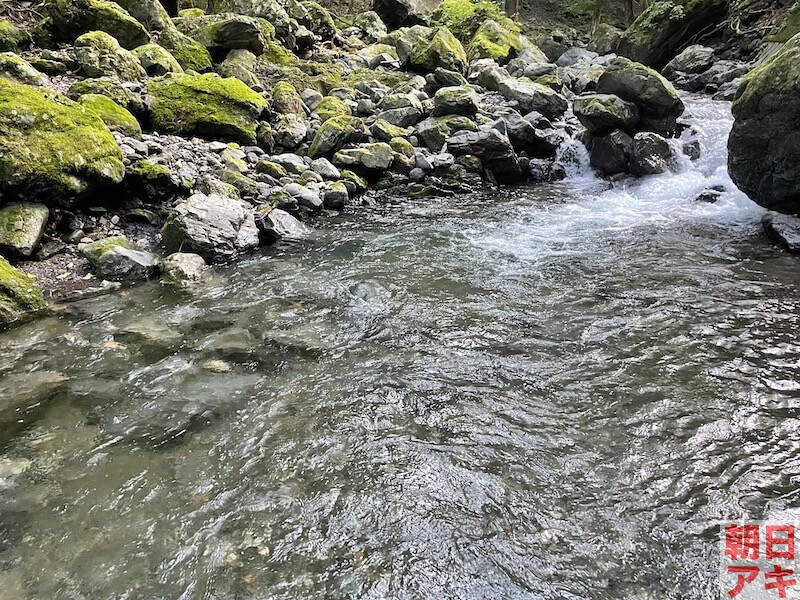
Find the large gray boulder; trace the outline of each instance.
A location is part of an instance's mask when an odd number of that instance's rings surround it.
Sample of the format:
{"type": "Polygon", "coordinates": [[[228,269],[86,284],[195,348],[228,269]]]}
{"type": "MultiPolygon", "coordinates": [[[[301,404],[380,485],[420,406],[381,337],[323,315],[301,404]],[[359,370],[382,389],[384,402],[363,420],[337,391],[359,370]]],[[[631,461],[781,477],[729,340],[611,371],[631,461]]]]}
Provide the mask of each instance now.
{"type": "Polygon", "coordinates": [[[573,110],[578,119],[592,135],[601,135],[619,128],[634,128],[639,122],[639,112],[637,107],[634,103],[623,100],[617,96],[610,94],[587,94],[575,98],[573,105],[573,110]]]}
{"type": "Polygon", "coordinates": [[[768,236],[772,242],[780,246],[792,254],[800,254],[800,220],[796,217],[772,211],[765,213],[762,219],[762,224],[768,236]]]}
{"type": "Polygon", "coordinates": [[[800,102],[800,33],[793,38],[770,60],[744,78],[733,104],[734,123],[728,143],[729,155],[729,172],[736,185],[760,205],[773,210],[790,214],[800,214],[800,102]]]}
{"type": "Polygon", "coordinates": [[[680,72],[690,74],[694,74],[701,73],[709,69],[714,63],[714,49],[703,45],[693,45],[688,47],[668,63],[665,69],[665,73],[672,72],[680,72]]]}
{"type": "Polygon", "coordinates": [[[597,82],[597,92],[601,94],[612,94],[633,103],[638,107],[640,115],[640,129],[653,131],[665,135],[674,135],[677,120],[683,113],[685,107],[673,85],[657,72],[645,66],[619,56],[611,61],[597,82]]]}
{"type": "Polygon", "coordinates": [[[208,15],[200,18],[176,19],[178,30],[196,40],[212,52],[217,52],[236,49],[249,51],[257,56],[261,55],[265,50],[270,33],[269,26],[262,19],[235,14],[226,14],[222,15],[208,15]]]}
{"type": "Polygon", "coordinates": [[[259,245],[259,237],[252,210],[239,200],[219,196],[196,194],[177,205],[162,229],[163,242],[168,252],[190,252],[195,253],[210,261],[224,260],[253,249],[259,245]]]}
{"type": "Polygon", "coordinates": [[[523,113],[535,111],[550,119],[558,118],[566,112],[568,105],[566,98],[561,94],[544,85],[522,79],[508,78],[499,83],[499,93],[508,101],[516,101],[523,113]]]}
{"type": "Polygon", "coordinates": [[[502,134],[495,129],[486,129],[474,132],[460,132],[446,139],[447,151],[456,157],[470,155],[478,157],[486,170],[490,172],[498,183],[514,183],[520,180],[522,173],[518,158],[508,137],[502,134]]]}
{"type": "Polygon", "coordinates": [[[106,279],[117,281],[143,281],[157,276],[160,270],[160,261],[155,254],[132,247],[124,238],[114,237],[94,242],[82,248],[82,252],[91,263],[97,274],[106,279]]]}
{"type": "Polygon", "coordinates": [[[663,173],[669,169],[669,164],[672,157],[671,149],[667,140],[658,134],[651,132],[640,132],[635,135],[633,139],[633,150],[631,158],[631,169],[634,174],[639,175],[647,175],[663,173]]]}
{"type": "Polygon", "coordinates": [[[307,237],[313,233],[313,230],[290,214],[280,209],[265,206],[257,209],[256,220],[262,244],[271,244],[281,240],[299,240],[307,237]]]}

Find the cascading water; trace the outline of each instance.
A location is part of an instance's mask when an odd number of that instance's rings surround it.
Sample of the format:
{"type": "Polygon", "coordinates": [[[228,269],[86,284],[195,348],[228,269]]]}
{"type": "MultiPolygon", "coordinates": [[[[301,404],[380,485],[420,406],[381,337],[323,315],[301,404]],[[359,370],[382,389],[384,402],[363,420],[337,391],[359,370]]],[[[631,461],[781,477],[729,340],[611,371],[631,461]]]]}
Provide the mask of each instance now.
{"type": "Polygon", "coordinates": [[[490,598],[716,598],[718,521],[790,513],[797,506],[800,432],[796,418],[799,304],[794,260],[766,244],[759,226],[760,210],[733,187],[725,170],[725,137],[731,121],[728,105],[694,97],[687,102],[703,148],[699,161],[682,160],[678,172],[608,185],[587,172],[583,153],[567,182],[458,199],[403,201],[339,218],[305,244],[280,246],[243,263],[215,271],[214,278],[182,293],[147,285],[75,304],[0,336],[0,379],[24,372],[52,372],[67,380],[48,403],[25,418],[0,458],[0,589],[8,598],[23,599],[490,598]],[[693,200],[713,184],[726,187],[714,205],[693,200]]]}

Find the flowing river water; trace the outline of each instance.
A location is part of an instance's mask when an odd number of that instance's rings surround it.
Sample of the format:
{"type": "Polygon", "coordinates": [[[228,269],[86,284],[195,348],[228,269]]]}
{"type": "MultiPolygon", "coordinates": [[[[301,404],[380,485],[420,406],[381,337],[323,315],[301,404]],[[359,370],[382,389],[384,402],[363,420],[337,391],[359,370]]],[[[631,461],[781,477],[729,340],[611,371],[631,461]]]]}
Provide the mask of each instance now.
{"type": "Polygon", "coordinates": [[[339,216],[305,243],[279,246],[216,272],[210,280],[187,291],[168,290],[154,283],[79,302],[0,336],[0,378],[28,371],[57,371],[67,379],[52,399],[5,436],[0,469],[0,599],[280,599],[287,598],[432,599],[688,599],[717,597],[719,521],[792,515],[799,505],[800,449],[800,360],[797,261],[768,245],[759,224],[762,211],[734,188],[724,168],[730,105],[694,97],[688,102],[690,117],[700,127],[703,157],[673,173],[608,187],[577,166],[567,182],[467,197],[396,202],[339,216]],[[715,205],[694,201],[700,191],[720,183],[728,189],[715,205]]]}

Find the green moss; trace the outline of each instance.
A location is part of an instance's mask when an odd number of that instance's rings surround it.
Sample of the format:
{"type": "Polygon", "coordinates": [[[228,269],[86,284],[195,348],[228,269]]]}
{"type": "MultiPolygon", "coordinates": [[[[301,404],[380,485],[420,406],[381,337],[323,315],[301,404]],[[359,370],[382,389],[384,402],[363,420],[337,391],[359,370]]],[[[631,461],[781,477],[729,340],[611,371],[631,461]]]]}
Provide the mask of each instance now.
{"type": "Polygon", "coordinates": [[[506,23],[502,25],[495,20],[486,20],[478,28],[469,43],[469,55],[470,59],[485,58],[492,58],[499,62],[507,60],[511,55],[523,49],[523,43],[516,24],[510,25],[506,23]]]}
{"type": "Polygon", "coordinates": [[[11,52],[4,52],[0,54],[0,75],[15,82],[33,85],[43,85],[47,83],[47,78],[27,61],[11,52]]]}
{"type": "Polygon", "coordinates": [[[157,76],[164,75],[168,73],[183,73],[184,71],[180,64],[169,51],[156,44],[147,44],[134,49],[132,53],[138,59],[149,76],[157,76]]]}
{"type": "Polygon", "coordinates": [[[295,87],[290,83],[285,81],[281,81],[274,86],[272,93],[272,107],[274,112],[282,114],[292,114],[305,115],[302,101],[295,87]]]}
{"type": "Polygon", "coordinates": [[[278,42],[269,38],[266,44],[264,52],[262,55],[263,60],[279,65],[293,65],[298,61],[297,57],[278,42]]]}
{"type": "Polygon", "coordinates": [[[344,82],[347,87],[354,88],[360,83],[366,81],[377,81],[381,84],[393,89],[409,82],[414,75],[404,71],[386,71],[380,70],[358,69],[350,74],[345,78],[344,82]]]}
{"type": "Polygon", "coordinates": [[[467,56],[463,46],[447,27],[440,27],[435,30],[431,39],[415,45],[411,55],[411,64],[415,67],[431,72],[439,67],[460,72],[464,71],[468,62],[467,56]]]}
{"type": "Polygon", "coordinates": [[[4,18],[0,18],[0,51],[18,52],[29,47],[31,43],[31,38],[29,34],[23,30],[17,27],[4,18]]]}
{"type": "Polygon", "coordinates": [[[314,158],[334,153],[349,143],[358,141],[363,134],[364,126],[360,118],[345,115],[341,115],[329,119],[321,125],[310,147],[308,154],[314,158]]]}
{"type": "Polygon", "coordinates": [[[778,43],[786,43],[793,37],[800,32],[800,2],[795,2],[789,9],[778,33],[767,39],[771,42],[778,43]]]}
{"type": "Polygon", "coordinates": [[[129,111],[122,107],[111,99],[105,96],[97,94],[87,94],[79,98],[79,103],[95,113],[96,113],[111,131],[117,131],[131,137],[141,138],[142,132],[140,124],[137,120],[129,111]]]}
{"type": "Polygon", "coordinates": [[[151,113],[154,126],[157,130],[175,134],[192,135],[214,139],[224,139],[249,144],[255,144],[257,120],[268,104],[263,97],[252,90],[239,80],[230,78],[224,79],[214,74],[201,75],[188,73],[183,75],[154,78],[147,82],[147,92],[155,98],[151,113]]]}
{"type": "Polygon", "coordinates": [[[256,165],[256,172],[268,175],[277,179],[288,176],[288,171],[283,166],[271,161],[261,160],[256,165]]]}
{"type": "Polygon", "coordinates": [[[120,106],[127,109],[132,99],[132,95],[122,84],[118,79],[109,77],[92,78],[79,81],[73,84],[69,91],[69,96],[75,99],[87,94],[98,94],[108,97],[120,106]]]}
{"type": "Polygon", "coordinates": [[[243,174],[232,170],[226,170],[222,175],[222,181],[232,186],[243,196],[248,196],[255,197],[260,194],[258,182],[243,174]]]}
{"type": "Polygon", "coordinates": [[[17,320],[24,313],[38,312],[47,308],[44,298],[34,279],[11,266],[9,262],[0,256],[0,324],[5,325],[17,320]]]}
{"type": "Polygon", "coordinates": [[[67,205],[100,183],[120,183],[124,174],[121,152],[109,130],[96,115],[57,93],[0,79],[0,188],[31,200],[42,200],[46,203],[67,205]]]}
{"type": "Polygon", "coordinates": [[[362,177],[357,174],[351,170],[344,169],[340,171],[341,180],[351,182],[357,191],[357,193],[363,193],[368,187],[368,182],[362,177]]]}
{"type": "Polygon", "coordinates": [[[88,32],[97,31],[107,32],[117,39],[123,47],[131,49],[149,42],[149,35],[146,29],[124,9],[116,3],[105,0],[49,0],[45,6],[52,23],[52,28],[60,41],[71,43],[78,37],[88,32]]]}
{"type": "Polygon", "coordinates": [[[179,17],[185,19],[201,18],[206,15],[205,11],[199,8],[190,8],[179,11],[179,17]]]}
{"type": "Polygon", "coordinates": [[[432,15],[433,21],[447,27],[461,40],[466,43],[470,41],[482,24],[488,20],[493,20],[512,31],[518,33],[519,29],[517,25],[503,13],[499,5],[487,0],[443,0],[434,11],[432,15]]]}
{"type": "Polygon", "coordinates": [[[139,160],[129,169],[129,174],[145,180],[157,180],[165,178],[172,179],[172,173],[165,165],[149,160],[139,160]]]}
{"type": "Polygon", "coordinates": [[[324,40],[329,40],[333,38],[337,32],[337,28],[333,19],[328,11],[318,3],[312,0],[309,0],[301,3],[308,13],[308,18],[307,22],[310,29],[324,40]]]}
{"type": "Polygon", "coordinates": [[[146,74],[139,61],[132,53],[122,48],[115,38],[102,31],[93,31],[80,36],[75,42],[75,50],[76,58],[84,74],[90,77],[115,76],[124,81],[137,81],[145,78],[146,74]]]}
{"type": "Polygon", "coordinates": [[[413,145],[405,139],[400,137],[396,137],[391,139],[389,143],[391,148],[396,152],[410,158],[415,156],[415,149],[413,145]]]}
{"type": "Polygon", "coordinates": [[[350,107],[343,101],[338,98],[331,96],[325,96],[320,102],[313,112],[318,115],[319,115],[322,122],[324,122],[333,117],[342,115],[351,116],[352,114],[350,107]]]}
{"type": "Polygon", "coordinates": [[[207,72],[213,69],[213,64],[211,56],[208,50],[201,44],[178,31],[174,26],[165,28],[161,33],[159,40],[161,45],[171,53],[185,71],[192,70],[201,73],[207,72]]]}
{"type": "Polygon", "coordinates": [[[558,92],[562,92],[565,86],[563,79],[553,74],[546,74],[539,77],[534,82],[548,87],[558,92]]]}
{"type": "Polygon", "coordinates": [[[81,252],[92,264],[96,265],[105,254],[114,248],[119,247],[126,248],[130,247],[129,241],[125,238],[121,236],[113,236],[90,243],[82,248],[81,252]]]}

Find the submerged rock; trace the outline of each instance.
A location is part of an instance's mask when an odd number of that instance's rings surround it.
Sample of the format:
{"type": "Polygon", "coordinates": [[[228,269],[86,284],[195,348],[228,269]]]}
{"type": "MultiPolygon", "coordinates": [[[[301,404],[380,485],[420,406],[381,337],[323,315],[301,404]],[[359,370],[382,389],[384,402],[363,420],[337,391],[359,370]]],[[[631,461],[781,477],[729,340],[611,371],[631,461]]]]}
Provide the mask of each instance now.
{"type": "Polygon", "coordinates": [[[800,218],[771,211],[765,214],[762,219],[762,223],[767,234],[771,241],[793,254],[800,254],[800,218]]]}
{"type": "MultiPolygon", "coordinates": [[[[12,373],[4,375],[0,380],[0,423],[6,424],[18,421],[25,412],[51,398],[60,390],[64,388],[65,384],[68,380],[64,374],[55,371],[39,370],[25,373],[12,373]]],[[[0,322],[2,322],[2,289],[0,289],[0,322]]],[[[2,268],[2,259],[0,259],[0,268],[2,268]]]]}
{"type": "Polygon", "coordinates": [[[163,259],[161,264],[162,274],[161,279],[163,283],[181,285],[201,279],[207,271],[207,266],[205,261],[200,255],[189,253],[182,253],[178,252],[170,255],[163,259]]]}
{"type": "Polygon", "coordinates": [[[208,196],[197,194],[177,205],[162,229],[162,234],[164,245],[168,252],[193,252],[210,261],[226,259],[255,248],[259,245],[258,231],[252,211],[241,201],[219,196],[208,196]]]}
{"type": "Polygon", "coordinates": [[[746,76],[743,81],[733,105],[734,122],[728,144],[729,154],[728,167],[732,178],[738,187],[757,203],[769,209],[790,214],[800,214],[800,130],[797,126],[800,121],[800,97],[797,92],[800,87],[800,33],[793,38],[772,58],[746,76]]]}
{"type": "Polygon", "coordinates": [[[69,206],[77,199],[103,186],[121,182],[124,174],[121,151],[109,130],[97,115],[57,93],[0,79],[0,189],[7,194],[52,205],[69,206]]]}

